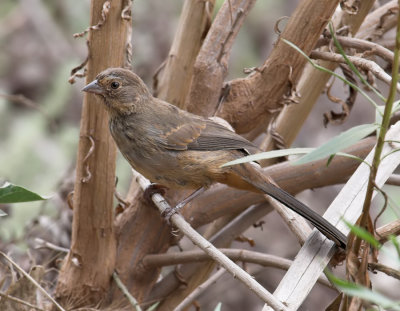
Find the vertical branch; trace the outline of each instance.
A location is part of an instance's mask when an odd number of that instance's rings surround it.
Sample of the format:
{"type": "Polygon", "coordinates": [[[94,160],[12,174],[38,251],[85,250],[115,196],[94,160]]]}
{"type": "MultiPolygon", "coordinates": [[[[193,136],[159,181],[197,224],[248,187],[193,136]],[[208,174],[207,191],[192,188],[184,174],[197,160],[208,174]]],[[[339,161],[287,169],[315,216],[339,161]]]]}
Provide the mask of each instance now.
{"type": "MultiPolygon", "coordinates": [[[[116,267],[124,283],[139,301],[143,300],[159,276],[160,269],[146,269],[142,267],[141,260],[146,254],[151,253],[165,252],[171,244],[170,227],[163,222],[158,212],[142,200],[143,192],[138,189],[135,181],[133,181],[126,200],[132,204],[127,210],[117,217],[116,224],[116,229],[118,237],[117,260],[116,267]]],[[[211,16],[215,0],[205,1],[185,1],[182,10],[177,30],[167,59],[156,75],[154,80],[156,96],[180,107],[184,108],[185,101],[188,93],[193,73],[193,66],[202,43],[211,22],[211,16]]],[[[114,297],[119,297],[120,291],[116,289],[113,293],[114,297]]]]}
{"type": "Polygon", "coordinates": [[[194,67],[194,72],[187,101],[187,109],[195,114],[211,116],[215,113],[220,95],[224,79],[228,70],[228,62],[232,46],[237,35],[248,13],[255,3],[255,0],[226,0],[219,11],[210,29],[198,55],[194,67]]]}
{"type": "Polygon", "coordinates": [[[204,38],[210,26],[215,0],[208,0],[206,1],[184,1],[183,7],[178,26],[168,57],[155,79],[155,84],[156,96],[169,102],[184,109],[186,97],[188,93],[193,73],[193,66],[198,53],[204,38]]]}
{"type": "MultiPolygon", "coordinates": [[[[68,301],[74,304],[98,304],[103,298],[108,288],[115,263],[116,249],[116,243],[113,225],[113,198],[115,179],[115,163],[116,149],[108,130],[108,117],[105,110],[99,100],[92,95],[85,93],[83,103],[79,144],[78,149],[75,187],[74,192],[74,207],[71,249],[61,269],[56,291],[56,296],[62,301],[68,301]]],[[[120,15],[129,2],[125,0],[112,1],[92,0],[91,5],[91,25],[89,35],[89,53],[86,82],[92,81],[98,73],[108,67],[116,67],[123,66],[126,49],[126,34],[130,24],[120,15]]]]}

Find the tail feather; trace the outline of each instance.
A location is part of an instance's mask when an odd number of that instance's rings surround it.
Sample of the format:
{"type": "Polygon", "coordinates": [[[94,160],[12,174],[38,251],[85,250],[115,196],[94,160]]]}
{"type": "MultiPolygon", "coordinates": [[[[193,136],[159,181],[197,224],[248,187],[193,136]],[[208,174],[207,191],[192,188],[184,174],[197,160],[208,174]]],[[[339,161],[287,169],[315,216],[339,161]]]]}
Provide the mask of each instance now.
{"type": "Polygon", "coordinates": [[[245,167],[240,165],[236,166],[238,168],[237,173],[248,183],[260,191],[269,195],[309,221],[322,233],[341,247],[345,249],[346,247],[347,240],[346,236],[328,221],[320,215],[282,189],[268,181],[266,177],[257,169],[251,164],[247,164],[245,167]]]}

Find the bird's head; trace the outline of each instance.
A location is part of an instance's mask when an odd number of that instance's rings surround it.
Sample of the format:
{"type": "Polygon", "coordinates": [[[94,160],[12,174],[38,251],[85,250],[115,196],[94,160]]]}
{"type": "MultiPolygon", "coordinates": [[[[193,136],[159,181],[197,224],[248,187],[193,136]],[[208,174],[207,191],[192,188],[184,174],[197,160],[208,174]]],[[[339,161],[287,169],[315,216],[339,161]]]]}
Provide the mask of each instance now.
{"type": "Polygon", "coordinates": [[[98,74],[95,80],[91,82],[82,89],[82,91],[93,93],[102,97],[108,109],[112,113],[130,113],[135,112],[139,105],[153,96],[151,94],[141,78],[129,70],[121,68],[109,68],[98,74]]]}

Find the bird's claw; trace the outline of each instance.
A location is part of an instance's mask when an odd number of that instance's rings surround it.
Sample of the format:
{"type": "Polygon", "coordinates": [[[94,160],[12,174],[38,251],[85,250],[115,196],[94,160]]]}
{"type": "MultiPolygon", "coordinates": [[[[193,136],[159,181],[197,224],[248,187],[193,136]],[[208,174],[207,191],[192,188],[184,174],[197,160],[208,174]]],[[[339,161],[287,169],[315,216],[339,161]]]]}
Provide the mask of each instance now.
{"type": "Polygon", "coordinates": [[[170,226],[170,223],[171,225],[170,220],[172,216],[173,215],[179,212],[179,210],[186,204],[182,202],[180,202],[174,207],[169,207],[165,209],[162,213],[162,216],[170,226]]]}
{"type": "Polygon", "coordinates": [[[153,204],[154,204],[152,200],[152,196],[157,193],[163,195],[164,195],[168,187],[155,183],[151,183],[144,191],[144,195],[143,193],[144,198],[148,203],[153,204]]]}
{"type": "Polygon", "coordinates": [[[169,207],[165,209],[162,213],[162,217],[164,218],[168,225],[172,224],[171,223],[170,220],[172,216],[173,215],[179,211],[175,208],[174,208],[169,207]]]}

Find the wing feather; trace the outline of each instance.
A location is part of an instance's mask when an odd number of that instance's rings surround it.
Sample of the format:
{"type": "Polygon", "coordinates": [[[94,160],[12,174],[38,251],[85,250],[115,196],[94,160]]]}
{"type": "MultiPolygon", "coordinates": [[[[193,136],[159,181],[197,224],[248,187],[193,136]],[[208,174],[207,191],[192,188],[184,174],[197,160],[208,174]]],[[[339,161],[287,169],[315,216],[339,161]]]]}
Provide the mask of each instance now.
{"type": "Polygon", "coordinates": [[[169,126],[169,131],[161,135],[157,138],[158,142],[162,144],[164,148],[172,150],[187,150],[210,151],[229,149],[230,150],[238,149],[243,150],[249,150],[254,153],[258,150],[256,146],[241,136],[232,131],[226,127],[210,120],[185,114],[180,114],[169,126]]]}

